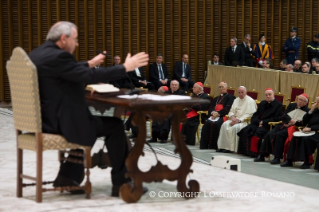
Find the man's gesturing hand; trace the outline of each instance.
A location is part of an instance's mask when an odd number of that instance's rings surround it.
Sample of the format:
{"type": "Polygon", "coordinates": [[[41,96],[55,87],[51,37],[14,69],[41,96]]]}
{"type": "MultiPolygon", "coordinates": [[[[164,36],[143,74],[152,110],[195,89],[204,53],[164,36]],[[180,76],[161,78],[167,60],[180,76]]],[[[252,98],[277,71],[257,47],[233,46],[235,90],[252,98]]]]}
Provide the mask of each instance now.
{"type": "Polygon", "coordinates": [[[149,55],[144,52],[140,52],[133,56],[132,57],[130,53],[129,52],[125,60],[125,63],[123,64],[126,70],[126,72],[132,71],[139,67],[146,66],[148,63],[149,59],[149,55]]]}

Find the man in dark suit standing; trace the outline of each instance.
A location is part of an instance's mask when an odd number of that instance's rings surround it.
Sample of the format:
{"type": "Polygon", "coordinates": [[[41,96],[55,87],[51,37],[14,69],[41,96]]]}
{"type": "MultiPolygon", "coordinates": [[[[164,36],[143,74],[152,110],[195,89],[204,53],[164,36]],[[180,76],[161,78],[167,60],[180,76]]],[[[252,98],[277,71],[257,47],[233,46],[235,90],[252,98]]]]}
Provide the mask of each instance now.
{"type": "Polygon", "coordinates": [[[255,52],[252,48],[250,43],[251,39],[251,38],[250,34],[246,34],[244,38],[244,42],[240,44],[240,46],[244,51],[244,65],[247,66],[251,67],[255,67],[255,59],[251,56],[255,56],[255,52]]]}
{"type": "Polygon", "coordinates": [[[154,84],[155,88],[155,89],[159,89],[162,86],[169,86],[170,82],[169,77],[169,73],[167,70],[167,66],[163,63],[163,56],[162,54],[158,54],[156,58],[156,62],[150,65],[149,73],[150,75],[150,81],[154,84]]]}
{"type": "MultiPolygon", "coordinates": [[[[115,87],[120,88],[134,89],[134,85],[132,84],[130,79],[128,75],[126,74],[124,77],[118,80],[113,81],[109,81],[108,83],[113,84],[115,87]]],[[[116,55],[116,57],[115,55],[113,59],[114,65],[115,66],[119,66],[121,64],[121,60],[120,56],[116,55]]]]}
{"type": "Polygon", "coordinates": [[[173,73],[173,79],[177,80],[180,84],[181,87],[187,92],[190,87],[192,88],[195,82],[191,81],[191,66],[187,64],[188,62],[188,55],[186,54],[184,54],[181,61],[176,62],[173,73]]]}
{"type": "Polygon", "coordinates": [[[147,81],[144,74],[143,70],[140,66],[140,68],[135,68],[134,71],[128,73],[129,77],[130,77],[134,86],[140,88],[140,87],[147,88],[149,90],[155,90],[154,85],[150,82],[147,81]]]}
{"type": "MultiPolygon", "coordinates": [[[[86,62],[77,62],[73,54],[78,44],[78,35],[77,28],[73,23],[62,21],[53,25],[49,31],[46,39],[47,41],[29,54],[30,58],[37,68],[39,83],[39,89],[41,106],[42,124],[42,129],[44,133],[61,134],[66,138],[68,142],[89,146],[93,146],[98,137],[105,136],[105,145],[107,146],[112,166],[111,176],[113,185],[112,190],[112,196],[119,196],[119,190],[120,186],[129,181],[125,176],[127,170],[125,164],[125,160],[128,153],[128,149],[122,121],[114,117],[98,117],[91,114],[86,105],[84,84],[98,83],[102,81],[113,80],[119,79],[125,75],[127,71],[134,70],[135,67],[144,66],[148,63],[148,55],[144,53],[138,53],[132,57],[129,53],[124,64],[119,66],[94,69],[104,61],[105,55],[101,54],[86,62]]],[[[76,164],[65,161],[61,164],[59,173],[53,185],[54,187],[67,186],[79,186],[82,180],[82,176],[84,169],[83,164],[76,164]]]]}
{"type": "Polygon", "coordinates": [[[228,66],[234,66],[235,64],[240,66],[244,65],[245,58],[244,51],[238,44],[237,46],[237,38],[233,37],[230,40],[230,47],[227,48],[225,54],[225,65],[228,66]]]}

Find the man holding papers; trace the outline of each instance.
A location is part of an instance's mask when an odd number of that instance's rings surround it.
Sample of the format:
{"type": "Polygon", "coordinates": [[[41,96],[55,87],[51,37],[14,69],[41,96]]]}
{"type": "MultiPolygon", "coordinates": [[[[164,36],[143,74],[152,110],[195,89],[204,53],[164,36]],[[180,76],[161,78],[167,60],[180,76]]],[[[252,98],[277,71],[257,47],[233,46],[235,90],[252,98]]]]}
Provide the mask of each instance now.
{"type": "MultiPolygon", "coordinates": [[[[294,132],[294,136],[292,139],[289,149],[286,163],[281,164],[281,167],[288,167],[293,165],[292,162],[295,161],[304,161],[303,165],[299,168],[304,169],[309,169],[312,163],[313,162],[309,160],[309,156],[311,156],[319,146],[319,97],[317,97],[315,102],[312,106],[309,112],[306,113],[303,118],[302,121],[292,120],[292,124],[294,124],[297,126],[306,126],[302,129],[302,133],[297,133],[297,136],[294,132]]],[[[317,162],[315,169],[319,170],[319,165],[317,162]]]]}

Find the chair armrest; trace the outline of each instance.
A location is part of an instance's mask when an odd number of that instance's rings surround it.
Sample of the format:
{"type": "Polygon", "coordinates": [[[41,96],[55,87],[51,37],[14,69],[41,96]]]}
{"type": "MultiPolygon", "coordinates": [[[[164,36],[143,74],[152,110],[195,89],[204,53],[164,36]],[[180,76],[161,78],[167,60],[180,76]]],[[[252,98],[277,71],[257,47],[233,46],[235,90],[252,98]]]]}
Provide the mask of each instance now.
{"type": "Polygon", "coordinates": [[[278,124],[281,124],[283,122],[281,121],[277,122],[268,122],[268,125],[275,126],[278,124]]]}
{"type": "Polygon", "coordinates": [[[208,111],[197,111],[197,112],[199,115],[204,114],[208,115],[208,111]]]}

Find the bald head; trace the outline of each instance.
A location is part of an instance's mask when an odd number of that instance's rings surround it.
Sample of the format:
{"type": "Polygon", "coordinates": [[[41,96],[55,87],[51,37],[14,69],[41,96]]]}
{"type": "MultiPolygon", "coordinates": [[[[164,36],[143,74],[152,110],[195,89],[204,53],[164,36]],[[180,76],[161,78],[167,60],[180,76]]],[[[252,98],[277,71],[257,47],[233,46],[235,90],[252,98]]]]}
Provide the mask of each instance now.
{"type": "Polygon", "coordinates": [[[226,82],[221,82],[220,84],[219,82],[218,90],[219,88],[219,93],[222,94],[223,94],[227,93],[227,89],[228,87],[226,82]]]}

